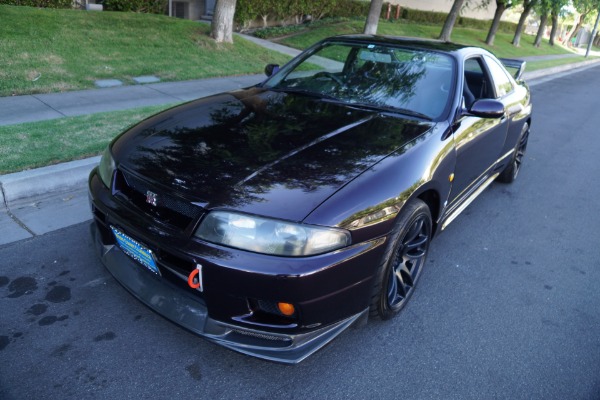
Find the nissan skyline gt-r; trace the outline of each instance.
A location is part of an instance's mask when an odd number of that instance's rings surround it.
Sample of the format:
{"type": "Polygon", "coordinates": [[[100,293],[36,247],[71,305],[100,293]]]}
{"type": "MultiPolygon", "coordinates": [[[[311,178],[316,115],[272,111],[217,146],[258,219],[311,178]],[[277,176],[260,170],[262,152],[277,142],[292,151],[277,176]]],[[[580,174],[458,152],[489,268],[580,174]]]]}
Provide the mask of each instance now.
{"type": "Polygon", "coordinates": [[[430,242],[494,180],[511,183],[521,169],[530,131],[532,107],[528,88],[521,78],[525,62],[498,59],[484,49],[434,41],[378,36],[356,35],[329,38],[317,43],[284,66],[269,64],[265,69],[267,80],[255,86],[203,98],[163,111],[126,130],[111,142],[88,180],[93,217],[92,231],[100,258],[112,275],[132,294],[161,315],[218,344],[249,355],[286,363],[297,363],[324,346],[353,323],[364,322],[369,316],[390,319],[405,306],[425,265],[430,242]]]}

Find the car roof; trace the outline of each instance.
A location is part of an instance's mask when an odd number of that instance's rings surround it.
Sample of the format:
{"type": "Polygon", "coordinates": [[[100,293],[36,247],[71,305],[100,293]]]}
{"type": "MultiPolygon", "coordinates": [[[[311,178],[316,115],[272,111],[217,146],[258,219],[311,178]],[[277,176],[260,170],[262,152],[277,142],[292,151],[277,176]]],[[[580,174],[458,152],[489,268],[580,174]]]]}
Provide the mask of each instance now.
{"type": "Polygon", "coordinates": [[[385,44],[429,50],[455,54],[457,56],[463,56],[474,53],[479,53],[492,54],[482,48],[464,45],[432,39],[381,35],[375,35],[355,34],[353,35],[344,35],[334,36],[323,40],[326,41],[333,41],[337,40],[364,43],[376,43],[385,44]]]}

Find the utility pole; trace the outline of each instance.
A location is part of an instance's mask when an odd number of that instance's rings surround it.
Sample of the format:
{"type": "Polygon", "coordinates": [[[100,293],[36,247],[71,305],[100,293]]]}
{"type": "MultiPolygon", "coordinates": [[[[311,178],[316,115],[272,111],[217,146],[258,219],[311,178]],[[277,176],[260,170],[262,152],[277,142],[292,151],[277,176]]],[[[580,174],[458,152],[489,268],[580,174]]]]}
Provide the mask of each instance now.
{"type": "Polygon", "coordinates": [[[589,54],[591,48],[595,37],[597,32],[598,27],[600,20],[600,8],[598,11],[598,16],[597,16],[593,31],[592,31],[587,47],[585,55],[586,59],[587,58],[589,54]]]}

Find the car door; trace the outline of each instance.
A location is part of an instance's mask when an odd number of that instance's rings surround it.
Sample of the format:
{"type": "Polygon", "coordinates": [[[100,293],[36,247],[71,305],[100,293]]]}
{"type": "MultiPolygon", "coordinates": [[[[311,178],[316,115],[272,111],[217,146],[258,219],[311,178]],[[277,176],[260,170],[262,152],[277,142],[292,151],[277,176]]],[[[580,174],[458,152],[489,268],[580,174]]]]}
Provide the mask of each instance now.
{"type": "MultiPolygon", "coordinates": [[[[450,198],[450,204],[459,202],[467,197],[489,178],[493,167],[501,155],[506,140],[508,128],[508,118],[483,118],[464,114],[455,124],[454,135],[457,159],[450,198]]],[[[464,65],[464,89],[465,107],[468,109],[474,101],[487,98],[497,99],[495,84],[482,56],[477,56],[466,59],[464,65]]]]}
{"type": "Polygon", "coordinates": [[[503,148],[502,155],[507,157],[511,155],[519,138],[526,118],[530,113],[524,112],[526,99],[525,100],[526,91],[516,83],[512,77],[502,65],[500,61],[496,59],[486,55],[484,59],[491,75],[498,100],[502,101],[505,107],[508,124],[508,131],[506,140],[503,148]]]}

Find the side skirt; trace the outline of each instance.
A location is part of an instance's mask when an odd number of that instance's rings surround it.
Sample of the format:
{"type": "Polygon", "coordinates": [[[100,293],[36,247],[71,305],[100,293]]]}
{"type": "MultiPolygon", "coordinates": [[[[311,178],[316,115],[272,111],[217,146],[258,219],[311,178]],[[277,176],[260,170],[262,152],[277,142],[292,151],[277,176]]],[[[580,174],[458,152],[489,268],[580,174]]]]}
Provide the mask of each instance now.
{"type": "Polygon", "coordinates": [[[443,230],[457,217],[495,180],[500,173],[496,173],[491,176],[485,181],[472,193],[461,203],[462,204],[446,216],[442,225],[441,229],[443,230]]]}

